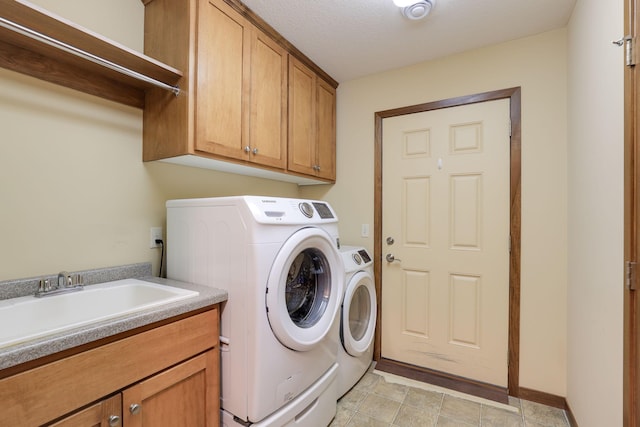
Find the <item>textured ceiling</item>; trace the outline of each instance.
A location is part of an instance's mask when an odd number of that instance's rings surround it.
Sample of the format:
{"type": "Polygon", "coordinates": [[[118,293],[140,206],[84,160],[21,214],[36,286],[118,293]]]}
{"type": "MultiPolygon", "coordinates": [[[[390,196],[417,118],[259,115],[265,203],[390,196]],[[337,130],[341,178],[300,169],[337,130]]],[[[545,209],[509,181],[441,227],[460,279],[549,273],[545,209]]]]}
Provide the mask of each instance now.
{"type": "Polygon", "coordinates": [[[576,0],[437,0],[430,14],[424,20],[412,21],[404,18],[391,0],[241,0],[250,8],[335,79],[342,82],[370,74],[401,67],[471,49],[519,38],[563,27],[567,24],[576,0]]]}

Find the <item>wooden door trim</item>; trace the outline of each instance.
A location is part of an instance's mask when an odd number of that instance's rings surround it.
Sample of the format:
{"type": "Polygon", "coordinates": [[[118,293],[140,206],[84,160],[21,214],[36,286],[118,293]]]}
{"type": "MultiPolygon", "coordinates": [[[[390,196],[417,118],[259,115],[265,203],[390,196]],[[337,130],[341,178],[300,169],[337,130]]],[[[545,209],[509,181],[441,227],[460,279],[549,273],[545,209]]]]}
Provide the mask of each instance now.
{"type": "MultiPolygon", "coordinates": [[[[639,223],[640,202],[638,181],[640,173],[638,167],[640,147],[637,146],[640,139],[638,123],[639,101],[637,79],[637,66],[625,66],[624,77],[624,252],[625,268],[628,262],[638,262],[638,256],[640,252],[639,223]]],[[[640,400],[638,394],[640,389],[639,366],[639,344],[638,329],[639,313],[638,306],[640,302],[636,290],[631,290],[628,286],[623,285],[624,324],[623,329],[624,342],[623,355],[623,420],[625,426],[638,426],[640,410],[640,400]]],[[[638,11],[636,0],[626,0],[624,10],[624,34],[633,37],[633,44],[637,43],[636,36],[637,15],[638,11]]],[[[635,282],[637,287],[638,278],[636,277],[635,282]]],[[[627,273],[625,269],[625,279],[627,273]]]]}
{"type": "MultiPolygon", "coordinates": [[[[376,112],[375,117],[374,142],[375,146],[374,157],[374,169],[375,173],[374,186],[374,268],[377,297],[377,325],[374,344],[374,360],[379,361],[381,357],[381,336],[382,282],[381,278],[382,270],[382,129],[383,119],[415,113],[502,99],[510,99],[511,134],[510,171],[510,242],[511,246],[509,276],[508,384],[507,393],[512,396],[519,396],[520,317],[520,284],[521,206],[521,87],[514,87],[505,89],[475,94],[376,112]]],[[[397,362],[385,360],[385,364],[392,364],[397,362]]]]}

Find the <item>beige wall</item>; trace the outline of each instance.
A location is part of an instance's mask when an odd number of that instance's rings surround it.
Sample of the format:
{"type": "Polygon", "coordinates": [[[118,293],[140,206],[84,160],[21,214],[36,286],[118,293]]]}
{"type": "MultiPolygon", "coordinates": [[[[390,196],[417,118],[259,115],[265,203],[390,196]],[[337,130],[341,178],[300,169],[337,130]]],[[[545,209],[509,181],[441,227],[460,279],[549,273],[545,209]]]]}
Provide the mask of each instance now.
{"type": "Polygon", "coordinates": [[[362,223],[373,224],[373,170],[374,112],[387,109],[515,86],[522,86],[522,279],[520,385],[525,387],[562,396],[566,394],[566,318],[567,242],[566,113],[566,30],[559,30],[532,37],[469,52],[343,83],[338,88],[337,122],[338,160],[338,181],[335,186],[302,189],[301,193],[306,197],[326,198],[334,205],[340,217],[342,241],[348,244],[361,244],[373,249],[373,237],[364,239],[359,236],[362,223]]]}
{"type": "MultiPolygon", "coordinates": [[[[8,71],[0,68],[0,126],[2,130],[0,147],[0,280],[5,280],[54,273],[64,269],[69,271],[139,262],[152,261],[157,272],[160,250],[149,248],[149,227],[165,225],[165,200],[173,198],[214,196],[237,194],[262,194],[278,196],[298,196],[298,187],[294,185],[160,163],[144,164],[141,160],[142,138],[142,111],[120,105],[8,71]]],[[[64,2],[40,0],[36,3],[90,29],[140,51],[143,44],[143,7],[141,1],[121,0],[69,0],[64,2]]]]}
{"type": "Polygon", "coordinates": [[[569,139],[568,174],[569,249],[568,308],[568,382],[567,399],[580,427],[622,426],[623,292],[623,51],[610,43],[623,34],[623,1],[601,2],[597,0],[578,0],[568,30],[569,49],[568,92],[569,113],[568,118],[569,139]]]}

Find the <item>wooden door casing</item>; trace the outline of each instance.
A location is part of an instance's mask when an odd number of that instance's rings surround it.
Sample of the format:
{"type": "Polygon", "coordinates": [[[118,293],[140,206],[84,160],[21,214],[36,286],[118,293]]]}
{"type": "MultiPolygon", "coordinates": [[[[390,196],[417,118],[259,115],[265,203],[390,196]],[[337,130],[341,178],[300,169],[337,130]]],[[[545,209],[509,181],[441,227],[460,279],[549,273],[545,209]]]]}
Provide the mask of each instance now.
{"type": "MultiPolygon", "coordinates": [[[[624,162],[625,166],[624,177],[624,245],[625,275],[627,283],[621,284],[624,288],[624,313],[623,410],[624,426],[638,426],[640,422],[640,343],[638,322],[640,321],[640,299],[637,290],[631,289],[631,285],[638,287],[637,266],[632,273],[630,265],[637,265],[640,252],[640,185],[639,181],[640,175],[639,163],[640,159],[640,126],[638,126],[640,109],[640,98],[638,82],[638,71],[637,66],[624,66],[624,162]]],[[[636,0],[625,0],[625,13],[624,34],[632,38],[633,44],[637,43],[638,4],[636,0]]]]}

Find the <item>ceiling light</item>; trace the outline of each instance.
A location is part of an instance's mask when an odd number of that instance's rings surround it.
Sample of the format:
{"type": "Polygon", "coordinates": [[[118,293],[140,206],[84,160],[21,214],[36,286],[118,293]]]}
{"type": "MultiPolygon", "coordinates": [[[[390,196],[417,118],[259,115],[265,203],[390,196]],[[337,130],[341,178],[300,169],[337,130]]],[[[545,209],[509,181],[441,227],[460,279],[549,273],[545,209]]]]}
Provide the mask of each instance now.
{"type": "MultiPolygon", "coordinates": [[[[407,18],[412,20],[416,20],[424,18],[429,14],[435,3],[435,0],[424,0],[418,1],[412,0],[409,5],[403,7],[402,12],[403,16],[407,18]]],[[[402,0],[393,0],[395,3],[402,0]]]]}

